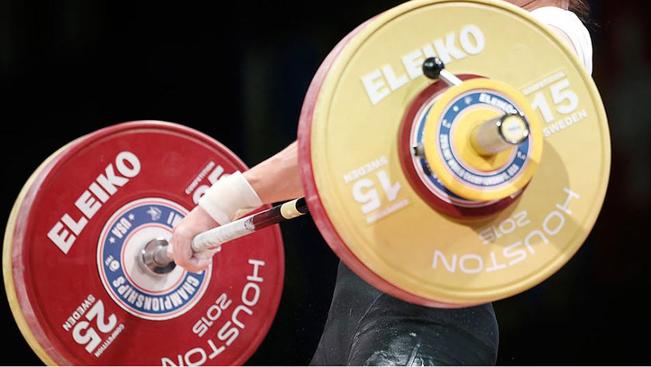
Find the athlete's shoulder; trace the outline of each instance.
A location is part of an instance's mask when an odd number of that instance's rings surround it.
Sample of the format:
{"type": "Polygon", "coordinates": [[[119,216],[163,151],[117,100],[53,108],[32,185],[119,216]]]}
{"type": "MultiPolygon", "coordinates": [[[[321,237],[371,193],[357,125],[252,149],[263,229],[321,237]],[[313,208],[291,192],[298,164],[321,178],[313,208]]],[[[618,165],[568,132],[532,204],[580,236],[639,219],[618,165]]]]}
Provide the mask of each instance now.
{"type": "Polygon", "coordinates": [[[572,12],[561,8],[548,6],[535,9],[531,13],[532,16],[542,23],[553,27],[564,33],[572,44],[579,59],[583,64],[586,70],[591,74],[592,72],[592,55],[593,51],[591,38],[588,30],[581,20],[572,12]]]}

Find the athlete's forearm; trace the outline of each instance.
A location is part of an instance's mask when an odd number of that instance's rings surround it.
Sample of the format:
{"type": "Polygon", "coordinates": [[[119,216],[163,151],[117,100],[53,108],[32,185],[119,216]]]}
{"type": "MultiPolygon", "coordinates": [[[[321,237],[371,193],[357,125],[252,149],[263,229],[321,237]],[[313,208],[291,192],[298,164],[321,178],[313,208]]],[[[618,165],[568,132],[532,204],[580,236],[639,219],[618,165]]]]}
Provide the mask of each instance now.
{"type": "Polygon", "coordinates": [[[298,159],[297,142],[295,141],[287,147],[275,155],[260,163],[244,173],[244,176],[256,192],[264,204],[268,204],[276,202],[288,200],[303,196],[303,190],[299,173],[298,164],[298,159]]]}

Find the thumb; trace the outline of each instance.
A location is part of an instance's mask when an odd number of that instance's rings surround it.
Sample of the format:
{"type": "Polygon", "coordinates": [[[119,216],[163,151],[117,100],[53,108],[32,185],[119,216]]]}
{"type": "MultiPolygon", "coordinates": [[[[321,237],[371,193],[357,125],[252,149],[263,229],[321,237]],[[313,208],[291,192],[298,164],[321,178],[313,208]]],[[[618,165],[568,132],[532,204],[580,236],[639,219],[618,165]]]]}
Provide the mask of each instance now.
{"type": "Polygon", "coordinates": [[[194,272],[199,272],[207,269],[212,263],[212,259],[211,257],[207,258],[199,258],[195,256],[194,256],[189,260],[192,264],[192,267],[194,272]]]}

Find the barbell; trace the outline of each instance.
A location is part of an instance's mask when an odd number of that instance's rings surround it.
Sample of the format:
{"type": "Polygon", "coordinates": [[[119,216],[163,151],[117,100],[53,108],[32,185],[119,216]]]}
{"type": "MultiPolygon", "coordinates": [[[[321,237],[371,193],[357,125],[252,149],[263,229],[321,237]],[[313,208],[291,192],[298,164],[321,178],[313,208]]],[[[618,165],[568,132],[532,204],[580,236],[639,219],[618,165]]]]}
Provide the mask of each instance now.
{"type": "MultiPolygon", "coordinates": [[[[298,128],[299,162],[307,207],[327,243],[346,265],[374,287],[406,301],[432,307],[461,307],[503,299],[537,285],[564,265],[579,248],[595,223],[605,196],[610,166],[609,134],[605,112],[597,89],[568,46],[521,9],[502,2],[486,0],[415,0],[390,9],[356,28],[335,47],[318,70],[306,94],[298,128]]],[[[285,209],[265,207],[218,231],[219,241],[207,233],[197,250],[219,251],[208,269],[196,274],[175,266],[165,254],[173,226],[193,208],[209,185],[224,175],[247,167],[218,141],[185,126],[157,121],[138,121],[108,127],[79,138],[60,149],[40,165],[22,188],[9,217],[3,247],[3,275],[11,308],[21,332],[38,356],[47,364],[145,365],[242,364],[255,351],[270,327],[280,300],[284,272],[283,247],[277,221],[307,212],[299,201],[286,204],[285,209]]]]}

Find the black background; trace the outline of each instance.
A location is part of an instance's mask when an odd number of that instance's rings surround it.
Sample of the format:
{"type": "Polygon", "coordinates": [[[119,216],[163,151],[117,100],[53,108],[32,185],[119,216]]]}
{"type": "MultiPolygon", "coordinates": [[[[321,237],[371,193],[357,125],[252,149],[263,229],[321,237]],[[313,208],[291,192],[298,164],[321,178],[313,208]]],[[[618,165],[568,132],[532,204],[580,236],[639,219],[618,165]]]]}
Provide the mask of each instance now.
{"type": "MultiPolygon", "coordinates": [[[[203,6],[193,2],[155,3],[88,0],[33,1],[1,0],[0,7],[0,127],[2,165],[0,223],[5,223],[13,201],[25,181],[42,160],[71,139],[118,122],[152,119],[182,123],[214,136],[250,165],[254,165],[294,140],[302,98],[317,67],[337,41],[361,22],[401,1],[375,0],[311,2],[240,1],[203,6]]],[[[541,285],[518,296],[494,304],[501,327],[499,364],[651,364],[647,349],[651,319],[645,299],[650,288],[649,275],[648,208],[651,196],[649,92],[651,81],[648,27],[643,1],[594,1],[591,28],[595,50],[595,78],[609,114],[613,148],[611,182],[602,214],[586,244],[564,268],[541,285]]],[[[287,255],[286,287],[278,314],[268,337],[248,363],[275,365],[307,364],[317,344],[328,310],[337,261],[308,217],[282,225],[287,255]]],[[[2,364],[41,364],[19,334],[6,301],[1,302],[3,349],[2,364]]]]}

